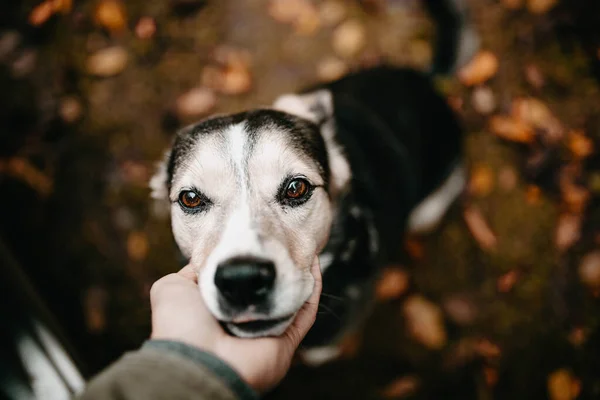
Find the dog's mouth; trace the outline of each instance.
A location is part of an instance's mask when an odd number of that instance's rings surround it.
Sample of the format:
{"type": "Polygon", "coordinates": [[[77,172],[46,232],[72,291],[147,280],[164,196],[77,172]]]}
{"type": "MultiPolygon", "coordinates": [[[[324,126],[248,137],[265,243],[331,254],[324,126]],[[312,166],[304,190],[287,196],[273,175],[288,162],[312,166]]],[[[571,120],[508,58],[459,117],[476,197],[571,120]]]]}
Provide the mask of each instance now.
{"type": "Polygon", "coordinates": [[[284,332],[294,316],[294,313],[280,318],[270,319],[260,319],[243,322],[223,322],[228,331],[236,336],[247,337],[276,336],[284,332]]]}

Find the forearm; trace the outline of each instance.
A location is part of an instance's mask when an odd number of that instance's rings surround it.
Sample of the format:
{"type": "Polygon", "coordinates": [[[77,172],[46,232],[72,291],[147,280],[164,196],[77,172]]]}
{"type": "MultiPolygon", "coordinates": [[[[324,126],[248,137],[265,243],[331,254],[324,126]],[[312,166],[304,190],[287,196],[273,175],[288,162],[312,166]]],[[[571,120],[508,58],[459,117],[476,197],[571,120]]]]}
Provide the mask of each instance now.
{"type": "Polygon", "coordinates": [[[78,398],[82,400],[93,399],[112,399],[117,398],[125,400],[150,399],[196,399],[235,400],[258,399],[257,394],[225,363],[211,354],[179,342],[152,340],[145,343],[139,351],[128,353],[96,377],[90,381],[86,389],[78,398]]]}

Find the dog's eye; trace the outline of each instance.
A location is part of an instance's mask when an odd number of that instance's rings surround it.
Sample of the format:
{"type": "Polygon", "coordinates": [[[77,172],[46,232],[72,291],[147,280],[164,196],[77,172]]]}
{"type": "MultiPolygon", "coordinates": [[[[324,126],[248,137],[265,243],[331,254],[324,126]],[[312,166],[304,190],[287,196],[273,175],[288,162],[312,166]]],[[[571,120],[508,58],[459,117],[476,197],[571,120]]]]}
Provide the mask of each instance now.
{"type": "Polygon", "coordinates": [[[309,190],[309,183],[305,180],[300,178],[296,178],[289,182],[285,194],[285,198],[293,200],[300,200],[308,194],[309,190]]]}
{"type": "Polygon", "coordinates": [[[209,201],[203,196],[196,192],[192,190],[185,190],[180,193],[179,198],[179,202],[183,207],[187,209],[194,210],[202,209],[208,206],[209,201]]]}

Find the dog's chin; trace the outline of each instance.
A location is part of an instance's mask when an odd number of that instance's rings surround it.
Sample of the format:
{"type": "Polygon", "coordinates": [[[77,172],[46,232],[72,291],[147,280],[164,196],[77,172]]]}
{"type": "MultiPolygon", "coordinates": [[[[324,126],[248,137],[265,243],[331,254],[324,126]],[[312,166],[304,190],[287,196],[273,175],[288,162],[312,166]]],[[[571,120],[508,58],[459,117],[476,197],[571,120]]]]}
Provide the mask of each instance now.
{"type": "Polygon", "coordinates": [[[253,338],[274,336],[278,336],[284,333],[293,320],[295,314],[280,318],[259,320],[240,323],[226,322],[223,323],[228,331],[235,336],[243,338],[253,338]]]}

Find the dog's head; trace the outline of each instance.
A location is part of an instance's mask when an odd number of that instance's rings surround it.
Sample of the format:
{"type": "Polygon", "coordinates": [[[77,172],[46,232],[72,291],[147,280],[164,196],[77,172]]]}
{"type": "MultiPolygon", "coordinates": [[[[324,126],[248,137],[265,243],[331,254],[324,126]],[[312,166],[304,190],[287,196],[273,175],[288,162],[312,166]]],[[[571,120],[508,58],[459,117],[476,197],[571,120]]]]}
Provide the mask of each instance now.
{"type": "Polygon", "coordinates": [[[212,118],[186,128],[179,133],[163,164],[151,182],[154,198],[169,198],[173,233],[179,248],[198,272],[200,290],[210,311],[237,336],[248,337],[278,335],[285,330],[299,309],[311,294],[315,282],[309,270],[314,257],[324,246],[328,238],[333,212],[331,197],[331,166],[326,141],[315,121],[272,109],[263,109],[254,111],[212,118]]]}

